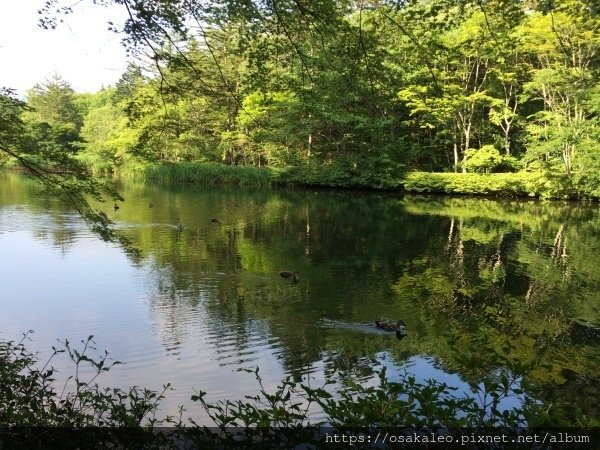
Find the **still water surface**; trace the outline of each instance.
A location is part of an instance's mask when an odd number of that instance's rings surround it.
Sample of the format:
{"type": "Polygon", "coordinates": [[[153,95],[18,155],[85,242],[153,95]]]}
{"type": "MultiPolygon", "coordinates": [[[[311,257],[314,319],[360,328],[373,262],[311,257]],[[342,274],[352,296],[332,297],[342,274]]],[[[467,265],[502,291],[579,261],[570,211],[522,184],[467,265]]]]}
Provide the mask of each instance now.
{"type": "MultiPolygon", "coordinates": [[[[600,325],[600,212],[597,205],[478,199],[407,197],[377,193],[155,185],[125,182],[119,187],[126,200],[116,212],[110,203],[99,205],[141,252],[138,257],[94,237],[70,206],[44,197],[31,180],[15,174],[0,174],[0,339],[18,339],[24,331],[36,330],[29,347],[45,358],[59,339],[76,343],[92,334],[99,350],[109,349],[111,357],[122,362],[99,380],[107,386],[142,386],[157,389],[169,381],[176,390],[168,393],[162,412],[173,414],[183,403],[191,416],[203,418],[201,410],[188,399],[197,390],[208,391],[207,400],[239,399],[258,390],[254,376],[243,370],[259,367],[266,387],[274,386],[285,376],[308,379],[314,387],[338,370],[364,383],[374,383],[374,371],[386,366],[392,379],[407,371],[421,380],[432,378],[467,390],[467,383],[497,369],[497,361],[487,358],[473,338],[486,338],[493,349],[516,361],[529,361],[543,349],[538,365],[524,377],[534,396],[566,405],[574,403],[595,416],[600,392],[600,340],[581,323],[600,325]],[[375,329],[373,321],[381,316],[405,321],[410,334],[403,341],[375,329]],[[299,284],[279,277],[280,270],[299,270],[299,284]],[[469,367],[464,358],[475,354],[481,359],[481,367],[469,367]]],[[[54,362],[64,378],[72,373],[72,367],[63,359],[54,362]]]]}

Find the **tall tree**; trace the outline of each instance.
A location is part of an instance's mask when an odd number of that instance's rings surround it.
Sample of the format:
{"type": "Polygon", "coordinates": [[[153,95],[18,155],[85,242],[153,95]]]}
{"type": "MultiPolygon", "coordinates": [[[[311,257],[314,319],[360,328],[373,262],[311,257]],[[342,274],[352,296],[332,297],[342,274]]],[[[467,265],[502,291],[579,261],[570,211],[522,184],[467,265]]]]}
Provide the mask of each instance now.
{"type": "Polygon", "coordinates": [[[532,80],[524,86],[530,101],[542,101],[543,108],[531,115],[532,121],[528,128],[530,136],[528,152],[531,160],[543,161],[551,166],[560,163],[566,174],[571,175],[573,171],[585,170],[581,158],[581,147],[590,137],[590,121],[597,118],[590,107],[594,103],[590,100],[598,88],[598,75],[600,67],[600,16],[587,8],[579,1],[570,0],[563,2],[556,8],[550,8],[546,13],[538,12],[531,14],[521,29],[523,44],[522,49],[527,53],[535,68],[532,80]]]}
{"type": "Polygon", "coordinates": [[[83,124],[83,116],[75,101],[75,93],[70,84],[57,74],[52,74],[47,80],[40,84],[36,84],[27,94],[27,101],[30,109],[25,116],[26,121],[36,128],[40,138],[50,141],[73,153],[77,148],[76,144],[80,141],[80,131],[83,124]]]}

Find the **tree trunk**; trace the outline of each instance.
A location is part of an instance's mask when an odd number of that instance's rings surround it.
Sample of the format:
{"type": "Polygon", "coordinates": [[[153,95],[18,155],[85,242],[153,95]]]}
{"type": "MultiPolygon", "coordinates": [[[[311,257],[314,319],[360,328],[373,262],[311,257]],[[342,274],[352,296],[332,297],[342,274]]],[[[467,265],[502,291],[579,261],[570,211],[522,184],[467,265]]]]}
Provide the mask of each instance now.
{"type": "Polygon", "coordinates": [[[455,140],[453,147],[454,159],[454,172],[457,173],[458,171],[458,164],[459,160],[458,149],[458,145],[455,140]]]}

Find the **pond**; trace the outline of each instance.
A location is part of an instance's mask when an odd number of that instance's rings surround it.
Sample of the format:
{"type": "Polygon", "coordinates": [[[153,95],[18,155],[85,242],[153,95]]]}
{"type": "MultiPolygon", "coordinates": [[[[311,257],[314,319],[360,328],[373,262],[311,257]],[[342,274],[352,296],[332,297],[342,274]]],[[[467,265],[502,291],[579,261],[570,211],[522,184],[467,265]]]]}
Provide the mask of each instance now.
{"type": "MultiPolygon", "coordinates": [[[[600,340],[596,328],[600,323],[600,210],[597,204],[547,203],[534,201],[402,196],[395,194],[321,190],[155,185],[124,181],[119,186],[125,200],[116,211],[111,202],[98,204],[140,251],[137,255],[94,237],[70,205],[42,196],[35,181],[21,175],[0,172],[0,339],[17,341],[26,330],[35,330],[28,347],[47,357],[60,338],[76,344],[93,334],[99,352],[107,348],[112,358],[124,362],[101,376],[100,383],[107,386],[160,388],[169,381],[176,390],[167,393],[162,412],[173,415],[181,404],[202,423],[203,412],[189,398],[198,390],[208,391],[207,400],[239,399],[259,391],[255,376],[245,370],[259,368],[267,390],[287,376],[319,386],[329,376],[351,377],[363,383],[374,383],[376,371],[386,366],[391,380],[408,371],[421,380],[432,378],[468,391],[467,383],[497,369],[499,354],[508,360],[534,364],[523,379],[534,396],[599,417],[597,399],[600,393],[600,340]],[[373,322],[381,317],[405,321],[409,336],[399,341],[394,334],[378,331],[373,322]],[[282,270],[299,271],[299,282],[279,276],[282,270]]],[[[65,359],[54,362],[64,380],[74,370],[65,359]]]]}

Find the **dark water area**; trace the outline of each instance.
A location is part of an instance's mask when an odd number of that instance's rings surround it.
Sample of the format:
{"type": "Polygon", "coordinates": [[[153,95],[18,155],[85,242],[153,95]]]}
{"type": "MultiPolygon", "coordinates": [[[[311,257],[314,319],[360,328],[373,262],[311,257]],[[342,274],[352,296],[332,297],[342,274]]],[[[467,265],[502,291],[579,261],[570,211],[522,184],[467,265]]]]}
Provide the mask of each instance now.
{"type": "MultiPolygon", "coordinates": [[[[469,392],[468,384],[498,369],[498,353],[508,361],[532,365],[520,383],[536,398],[599,417],[600,362],[600,210],[597,204],[557,203],[531,201],[401,196],[382,193],[143,184],[126,181],[119,185],[125,200],[116,211],[111,203],[98,204],[141,252],[137,257],[94,236],[68,204],[46,198],[33,181],[19,174],[0,174],[0,339],[17,340],[24,331],[35,330],[30,347],[46,357],[59,338],[76,343],[92,334],[100,350],[108,349],[114,359],[125,362],[100,377],[101,385],[125,387],[135,385],[158,389],[169,381],[174,387],[163,404],[163,412],[173,414],[182,403],[194,418],[203,414],[189,398],[198,390],[208,391],[207,400],[240,399],[259,390],[254,375],[246,372],[259,367],[266,388],[273,387],[288,375],[316,386],[335,376],[339,386],[349,377],[366,384],[376,383],[375,372],[385,366],[392,381],[408,371],[420,380],[435,379],[469,392]],[[379,317],[405,321],[409,335],[402,340],[373,326],[379,317]],[[279,276],[283,270],[299,272],[299,282],[279,276]]],[[[65,379],[73,368],[66,360],[54,362],[65,379]]],[[[520,401],[519,394],[505,400],[507,407],[520,401]]]]}

